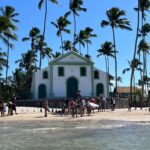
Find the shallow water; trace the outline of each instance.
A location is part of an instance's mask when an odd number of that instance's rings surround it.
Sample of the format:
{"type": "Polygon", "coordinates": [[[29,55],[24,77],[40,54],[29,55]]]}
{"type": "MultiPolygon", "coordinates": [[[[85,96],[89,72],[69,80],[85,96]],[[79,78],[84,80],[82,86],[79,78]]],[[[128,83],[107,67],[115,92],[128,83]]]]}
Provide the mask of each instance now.
{"type": "Polygon", "coordinates": [[[150,123],[146,122],[136,123],[116,121],[82,121],[78,122],[78,121],[69,122],[53,121],[54,122],[48,121],[23,121],[19,122],[0,122],[0,150],[142,150],[142,149],[146,150],[150,150],[150,131],[149,133],[150,127],[150,123]]]}

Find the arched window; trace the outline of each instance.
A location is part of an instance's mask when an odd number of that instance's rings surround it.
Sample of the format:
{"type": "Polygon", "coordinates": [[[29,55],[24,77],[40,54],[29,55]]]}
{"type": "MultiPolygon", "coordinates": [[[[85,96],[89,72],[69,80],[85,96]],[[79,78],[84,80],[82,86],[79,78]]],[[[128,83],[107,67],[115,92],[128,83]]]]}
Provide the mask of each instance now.
{"type": "Polygon", "coordinates": [[[49,72],[45,71],[43,73],[43,79],[48,79],[48,73],[49,72]]]}
{"type": "Polygon", "coordinates": [[[38,90],[38,97],[39,99],[43,99],[46,98],[47,90],[46,92],[47,88],[46,90],[46,85],[44,84],[40,84],[38,90]]]}
{"type": "Polygon", "coordinates": [[[94,79],[99,79],[99,72],[98,71],[94,71],[94,79]]]}

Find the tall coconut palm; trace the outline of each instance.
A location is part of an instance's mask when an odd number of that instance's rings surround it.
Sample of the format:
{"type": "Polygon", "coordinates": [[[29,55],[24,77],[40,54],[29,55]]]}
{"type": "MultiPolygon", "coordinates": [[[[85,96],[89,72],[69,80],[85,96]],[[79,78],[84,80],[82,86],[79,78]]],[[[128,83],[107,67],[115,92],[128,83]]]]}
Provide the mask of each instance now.
{"type": "MultiPolygon", "coordinates": [[[[43,32],[42,36],[41,43],[40,51],[42,52],[43,44],[45,39],[46,25],[47,21],[48,7],[48,0],[40,0],[38,4],[38,8],[41,9],[44,4],[45,6],[45,12],[44,19],[43,28],[43,32]]],[[[49,0],[50,2],[54,4],[58,4],[58,1],[56,0],[49,0]]],[[[41,70],[41,63],[39,67],[41,70]]],[[[40,58],[42,54],[40,52],[40,58]]]]}
{"type": "Polygon", "coordinates": [[[86,12],[87,10],[87,9],[82,7],[83,3],[83,0],[70,0],[70,4],[69,4],[71,12],[73,13],[74,23],[74,37],[73,44],[73,48],[75,48],[75,44],[76,32],[76,16],[79,16],[79,13],[77,13],[81,11],[86,12]]]}
{"type": "MultiPolygon", "coordinates": [[[[23,42],[31,40],[31,49],[35,54],[37,52],[36,47],[37,49],[37,41],[40,35],[40,31],[39,28],[35,27],[34,27],[30,30],[29,35],[28,37],[24,37],[22,40],[23,42]]],[[[35,62],[35,66],[37,67],[36,60],[35,62]]],[[[34,55],[35,57],[38,55],[34,55]]]]}
{"type": "Polygon", "coordinates": [[[16,61],[15,63],[19,63],[19,65],[20,69],[25,70],[27,74],[27,75],[31,75],[33,71],[35,71],[37,69],[35,65],[34,66],[36,60],[37,61],[35,58],[37,57],[33,56],[36,54],[31,50],[28,50],[27,53],[22,54],[22,58],[16,61]]]}
{"type": "Polygon", "coordinates": [[[80,54],[82,54],[81,50],[81,46],[85,47],[85,40],[84,42],[85,36],[85,31],[84,30],[80,30],[79,34],[76,35],[75,43],[76,44],[74,45],[79,44],[79,50],[80,54]]]}
{"type": "MultiPolygon", "coordinates": [[[[15,9],[11,6],[6,6],[5,9],[3,8],[0,9],[4,17],[5,17],[9,20],[13,27],[14,28],[8,28],[8,31],[12,31],[11,30],[15,31],[17,28],[14,24],[14,23],[18,23],[20,21],[15,18],[15,17],[19,15],[19,14],[15,12],[15,9]]],[[[9,44],[8,43],[7,50],[7,59],[6,74],[6,86],[7,84],[8,71],[9,65],[9,54],[10,48],[11,48],[9,44]]],[[[11,37],[6,34],[5,33],[6,38],[7,36],[8,42],[9,43],[11,37]]],[[[16,38],[15,34],[14,35],[16,38]]]]}
{"type": "MultiPolygon", "coordinates": [[[[144,23],[145,20],[146,22],[146,12],[149,11],[150,7],[150,1],[148,0],[140,0],[139,3],[139,8],[141,12],[141,25],[143,29],[144,23]]],[[[141,80],[143,80],[144,76],[146,76],[147,72],[146,74],[146,67],[147,66],[143,65],[143,72],[141,72],[141,80]]],[[[146,63],[144,62],[147,57],[147,55],[144,51],[143,53],[143,61],[144,65],[146,63]]],[[[142,81],[142,99],[143,99],[144,93],[144,84],[142,81]]],[[[145,40],[145,36],[146,35],[142,34],[142,40],[145,40]]],[[[139,52],[139,59],[141,56],[140,57],[141,53],[142,52],[139,52]]]]}
{"type": "MultiPolygon", "coordinates": [[[[123,71],[123,75],[124,74],[129,71],[134,71],[135,73],[135,70],[141,71],[140,65],[142,65],[142,64],[136,57],[134,60],[130,61],[128,61],[129,67],[124,69],[123,71]]],[[[133,79],[129,79],[134,81],[134,90],[135,88],[135,74],[132,78],[133,79]]],[[[132,98],[129,99],[129,104],[133,103],[132,102],[132,98]]],[[[131,95],[132,97],[132,92],[131,95]]],[[[131,89],[130,91],[132,91],[131,89]]],[[[130,82],[131,84],[131,81],[130,82]]],[[[131,87],[130,86],[130,88],[131,88],[131,87]]],[[[135,91],[134,92],[135,94],[135,91]]]]}
{"type": "MultiPolygon", "coordinates": [[[[110,26],[112,30],[113,36],[114,52],[115,50],[116,51],[116,43],[115,32],[115,28],[125,29],[127,30],[131,30],[130,25],[130,24],[127,18],[124,18],[125,15],[126,17],[126,12],[123,10],[118,9],[120,8],[114,7],[106,11],[107,20],[102,20],[101,24],[101,28],[102,27],[110,26]]],[[[116,91],[117,89],[117,56],[116,52],[115,51],[115,85],[116,91]]]]}
{"type": "MultiPolygon", "coordinates": [[[[147,55],[148,53],[147,53],[147,50],[146,51],[143,51],[143,63],[144,65],[143,65],[143,78],[144,76],[147,76],[147,55]]],[[[142,29],[140,30],[140,32],[143,37],[146,37],[148,35],[148,33],[150,33],[150,24],[147,23],[142,26],[142,29]]],[[[143,42],[145,38],[143,38],[143,42]]],[[[143,45],[143,46],[145,46],[143,45]]],[[[139,55],[141,55],[139,54],[139,55]]],[[[139,52],[140,53],[140,52],[139,52]]]]}
{"type": "Polygon", "coordinates": [[[58,18],[56,24],[55,22],[51,22],[51,24],[55,26],[58,30],[57,31],[57,36],[61,38],[61,43],[62,51],[62,55],[64,53],[63,46],[63,39],[62,32],[68,33],[69,35],[70,31],[71,30],[65,28],[70,24],[72,23],[67,19],[70,14],[70,11],[66,13],[65,12],[64,16],[59,17],[59,20],[58,18]]]}
{"type": "Polygon", "coordinates": [[[40,36],[37,36],[35,46],[35,53],[40,53],[39,64],[39,69],[41,69],[42,61],[43,58],[47,56],[48,57],[48,61],[49,63],[49,58],[53,57],[52,56],[52,49],[48,47],[47,43],[44,41],[42,41],[43,36],[42,35],[38,35],[40,36]],[[41,44],[43,48],[41,50],[41,44]]]}
{"type": "Polygon", "coordinates": [[[109,85],[109,57],[115,58],[114,57],[114,47],[112,43],[113,42],[106,41],[105,43],[101,45],[101,48],[97,50],[98,54],[97,57],[101,56],[101,55],[105,56],[106,71],[107,75],[107,82],[109,85]]]}
{"type": "Polygon", "coordinates": [[[26,41],[31,40],[31,48],[34,52],[35,50],[36,45],[35,47],[36,44],[36,41],[39,35],[40,35],[40,31],[39,28],[35,27],[34,27],[30,30],[29,35],[28,37],[24,37],[22,40],[23,42],[26,41]]]}
{"type": "MultiPolygon", "coordinates": [[[[140,56],[139,52],[140,53],[143,53],[143,68],[141,74],[141,78],[142,76],[141,81],[145,80],[144,79],[144,76],[147,76],[147,68],[146,70],[147,64],[147,56],[146,58],[147,54],[149,54],[150,49],[150,45],[144,40],[146,39],[142,39],[139,44],[138,48],[138,52],[139,56],[140,56]]],[[[142,98],[143,100],[144,92],[144,82],[142,82],[142,98]]],[[[139,57],[139,61],[141,58],[139,57]]]]}
{"type": "Polygon", "coordinates": [[[92,43],[90,39],[93,37],[97,37],[97,35],[92,33],[93,31],[93,29],[89,27],[86,27],[84,31],[85,37],[85,39],[84,40],[87,45],[87,55],[89,55],[89,44],[93,44],[92,43]]]}
{"type": "MultiPolygon", "coordinates": [[[[136,59],[137,49],[139,34],[140,22],[140,0],[138,0],[137,3],[137,8],[133,8],[137,11],[137,23],[136,34],[134,46],[133,59],[132,60],[134,61],[136,59]]],[[[133,87],[132,89],[133,84],[134,70],[134,68],[131,68],[130,84],[130,98],[132,102],[132,94],[133,92],[132,91],[133,87]]]]}

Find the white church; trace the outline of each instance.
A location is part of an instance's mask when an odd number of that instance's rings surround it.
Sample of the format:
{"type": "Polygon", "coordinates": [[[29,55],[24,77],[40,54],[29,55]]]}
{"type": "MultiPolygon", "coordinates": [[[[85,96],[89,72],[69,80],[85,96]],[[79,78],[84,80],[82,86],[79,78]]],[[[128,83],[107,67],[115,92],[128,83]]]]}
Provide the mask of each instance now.
{"type": "Polygon", "coordinates": [[[45,68],[33,74],[33,76],[31,92],[33,96],[33,99],[46,99],[44,98],[51,99],[73,98],[77,97],[76,96],[76,94],[79,89],[82,97],[95,97],[101,94],[105,95],[105,97],[108,97],[109,91],[107,79],[107,73],[100,70],[94,67],[94,63],[89,59],[88,59],[73,51],[67,52],[69,53],[64,54],[50,62],[48,67],[45,68]]]}

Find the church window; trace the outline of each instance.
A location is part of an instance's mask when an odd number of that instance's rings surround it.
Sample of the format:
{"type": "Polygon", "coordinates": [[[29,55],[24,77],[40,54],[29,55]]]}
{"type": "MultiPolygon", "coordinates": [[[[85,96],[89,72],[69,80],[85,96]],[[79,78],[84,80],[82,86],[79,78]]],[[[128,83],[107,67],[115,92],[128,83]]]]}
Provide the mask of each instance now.
{"type": "Polygon", "coordinates": [[[80,70],[80,76],[86,76],[86,67],[81,67],[80,70]]]}
{"type": "Polygon", "coordinates": [[[58,70],[58,76],[64,76],[64,67],[59,67],[58,70]]]}
{"type": "Polygon", "coordinates": [[[99,79],[99,72],[98,71],[94,71],[94,79],[99,79]]]}
{"type": "Polygon", "coordinates": [[[48,73],[49,72],[45,71],[43,73],[43,79],[48,79],[48,73]]]}

